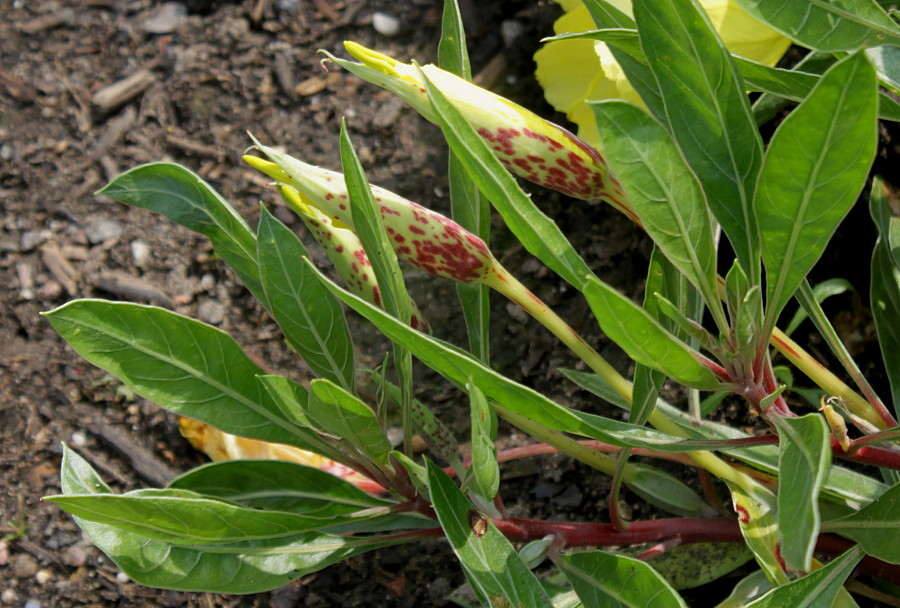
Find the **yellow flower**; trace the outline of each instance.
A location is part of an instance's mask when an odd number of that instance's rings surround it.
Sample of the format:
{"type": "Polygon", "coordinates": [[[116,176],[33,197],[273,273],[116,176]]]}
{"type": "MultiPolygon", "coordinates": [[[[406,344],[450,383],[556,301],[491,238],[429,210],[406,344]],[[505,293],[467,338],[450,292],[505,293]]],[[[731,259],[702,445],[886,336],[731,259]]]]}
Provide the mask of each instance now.
{"type": "MultiPolygon", "coordinates": [[[[579,126],[578,136],[596,148],[601,144],[593,113],[586,102],[612,98],[623,99],[643,106],[637,92],[633,89],[605,43],[589,40],[567,40],[548,43],[534,55],[537,66],[536,76],[544,90],[547,101],[579,126]]],[[[709,18],[730,51],[735,54],[771,66],[778,61],[790,45],[790,40],[747,14],[734,0],[699,0],[709,18]]],[[[553,24],[556,34],[582,32],[597,29],[587,9],[581,0],[557,0],[566,13],[553,24]]],[[[631,0],[610,0],[611,4],[627,14],[631,14],[631,0]]]]}

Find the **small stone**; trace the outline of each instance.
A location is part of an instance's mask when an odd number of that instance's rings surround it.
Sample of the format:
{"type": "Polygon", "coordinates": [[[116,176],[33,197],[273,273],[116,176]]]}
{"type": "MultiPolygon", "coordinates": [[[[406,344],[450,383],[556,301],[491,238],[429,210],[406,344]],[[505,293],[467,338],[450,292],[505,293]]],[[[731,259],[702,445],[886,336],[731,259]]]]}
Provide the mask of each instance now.
{"type": "Polygon", "coordinates": [[[212,273],[207,273],[202,276],[200,282],[200,288],[205,291],[209,291],[213,289],[216,283],[215,277],[212,273]]]}
{"type": "Polygon", "coordinates": [[[121,584],[125,584],[129,582],[130,582],[131,579],[126,573],[119,571],[116,576],[117,581],[121,584]]]}
{"type": "Polygon", "coordinates": [[[294,14],[298,12],[302,4],[300,0],[276,0],[275,5],[277,11],[289,14],[294,14]]]}
{"type": "Polygon", "coordinates": [[[206,323],[213,325],[217,325],[223,321],[225,316],[225,307],[218,301],[210,299],[204,299],[199,302],[197,314],[200,319],[206,323]]]}
{"type": "Polygon", "coordinates": [[[8,143],[4,143],[0,148],[0,159],[7,161],[11,160],[14,155],[14,150],[13,146],[8,143]]]}
{"type": "Polygon", "coordinates": [[[511,47],[519,36],[524,32],[525,28],[521,21],[513,20],[504,20],[501,24],[501,36],[506,47],[511,47]]]}
{"type": "Polygon", "coordinates": [[[12,561],[13,573],[15,577],[20,579],[29,578],[35,575],[39,568],[37,560],[29,554],[25,553],[21,553],[13,557],[12,561]]]}
{"type": "Polygon", "coordinates": [[[0,541],[0,566],[3,566],[7,564],[9,560],[8,543],[4,541],[0,541]]]}
{"type": "Polygon", "coordinates": [[[102,218],[95,218],[89,222],[85,228],[85,233],[90,243],[95,245],[113,240],[119,237],[123,231],[122,225],[115,220],[102,218]]]}
{"type": "Polygon", "coordinates": [[[130,248],[133,262],[136,267],[140,268],[144,268],[149,260],[151,251],[149,245],[145,242],[139,239],[132,241],[130,248]]]}
{"type": "Polygon", "coordinates": [[[387,36],[393,36],[399,33],[401,24],[399,19],[397,17],[381,12],[374,12],[372,18],[373,28],[380,34],[387,36]]]}
{"type": "Polygon", "coordinates": [[[23,232],[20,238],[20,247],[21,251],[31,251],[46,241],[51,235],[50,231],[44,230],[39,231],[35,230],[28,230],[23,232]]]}
{"type": "Polygon", "coordinates": [[[560,494],[550,500],[557,506],[565,508],[574,508],[580,506],[582,499],[582,495],[576,486],[572,485],[560,494]]]}
{"type": "Polygon", "coordinates": [[[66,549],[63,555],[63,561],[68,565],[74,567],[81,567],[86,561],[87,557],[87,553],[84,548],[77,545],[73,545],[66,549]]]}
{"type": "Polygon", "coordinates": [[[17,598],[15,591],[11,589],[5,589],[0,596],[0,601],[6,604],[11,604],[15,602],[17,598]]]}
{"type": "Polygon", "coordinates": [[[42,603],[38,600],[33,598],[28,600],[24,603],[23,608],[42,608],[42,603]]]}
{"type": "Polygon", "coordinates": [[[141,24],[141,28],[146,32],[152,34],[167,34],[172,32],[183,22],[187,15],[187,9],[183,4],[176,2],[165,2],[155,9],[152,14],[145,18],[141,24]]]}
{"type": "Polygon", "coordinates": [[[85,447],[87,440],[86,434],[80,431],[73,432],[70,440],[73,445],[77,447],[85,447]]]}
{"type": "Polygon", "coordinates": [[[38,584],[43,586],[53,578],[53,575],[51,571],[47,569],[40,569],[35,575],[35,579],[38,584]]]}
{"type": "Polygon", "coordinates": [[[389,442],[395,448],[399,446],[403,441],[403,430],[399,427],[393,426],[386,429],[386,435],[389,442]]]}
{"type": "Polygon", "coordinates": [[[43,300],[54,300],[61,296],[64,290],[63,286],[58,282],[54,280],[48,280],[41,288],[40,293],[43,300]]]}

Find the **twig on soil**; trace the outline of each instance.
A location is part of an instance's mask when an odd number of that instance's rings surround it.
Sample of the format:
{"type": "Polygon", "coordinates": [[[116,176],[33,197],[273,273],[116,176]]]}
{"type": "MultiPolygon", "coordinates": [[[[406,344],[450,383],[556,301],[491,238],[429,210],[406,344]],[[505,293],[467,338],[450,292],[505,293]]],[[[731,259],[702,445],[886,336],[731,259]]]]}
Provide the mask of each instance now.
{"type": "Polygon", "coordinates": [[[159,459],[148,449],[138,443],[134,435],[123,431],[105,422],[97,417],[91,409],[84,406],[75,405],[79,416],[83,420],[82,426],[114,448],[131,461],[132,468],[140,476],[151,483],[161,487],[167,485],[178,473],[159,459]]]}
{"type": "Polygon", "coordinates": [[[109,112],[140,95],[156,81],[156,77],[150,69],[144,68],[119,81],[97,91],[92,98],[92,102],[102,114],[109,112]]]}
{"type": "Polygon", "coordinates": [[[58,282],[65,288],[69,295],[75,295],[77,291],[76,281],[78,273],[63,256],[57,244],[50,242],[41,247],[42,255],[42,260],[44,264],[58,282]]]}
{"type": "Polygon", "coordinates": [[[145,280],[131,275],[115,272],[104,272],[92,278],[91,282],[94,287],[109,293],[129,299],[149,302],[167,307],[173,307],[172,300],[159,288],[145,280]]]}

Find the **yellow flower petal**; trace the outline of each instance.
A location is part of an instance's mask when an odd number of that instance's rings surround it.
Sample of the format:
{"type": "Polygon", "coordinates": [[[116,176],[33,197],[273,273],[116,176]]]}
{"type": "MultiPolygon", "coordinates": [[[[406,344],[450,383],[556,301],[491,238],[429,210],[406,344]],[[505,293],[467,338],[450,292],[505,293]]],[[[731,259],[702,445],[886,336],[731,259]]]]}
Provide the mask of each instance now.
{"type": "MultiPolygon", "coordinates": [[[[639,96],[630,84],[605,43],[585,40],[568,40],[549,43],[535,53],[537,79],[544,89],[547,101],[579,127],[578,136],[589,144],[599,148],[601,144],[593,113],[585,102],[612,98],[621,99],[643,106],[639,96]]],[[[790,40],[750,16],[732,0],[701,0],[701,4],[728,48],[735,54],[768,65],[775,65],[790,45],[790,40]]],[[[581,32],[596,29],[587,9],[580,0],[556,0],[566,12],[554,25],[556,34],[581,32]]],[[[611,4],[631,16],[631,2],[626,0],[612,0],[611,4]]]]}

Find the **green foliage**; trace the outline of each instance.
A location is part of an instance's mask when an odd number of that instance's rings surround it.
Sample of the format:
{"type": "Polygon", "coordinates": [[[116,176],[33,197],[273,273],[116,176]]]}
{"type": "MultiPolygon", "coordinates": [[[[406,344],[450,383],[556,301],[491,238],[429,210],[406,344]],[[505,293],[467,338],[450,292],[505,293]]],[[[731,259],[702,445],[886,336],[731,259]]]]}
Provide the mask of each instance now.
{"type": "MultiPolygon", "coordinates": [[[[739,583],[721,606],[854,606],[844,585],[856,567],[869,576],[897,575],[900,558],[898,429],[888,406],[876,395],[820,305],[824,298],[850,288],[846,281],[826,281],[812,288],[806,279],[866,183],[876,150],[878,118],[900,119],[900,105],[888,93],[898,90],[898,25],[872,0],[739,0],[744,9],[812,50],[799,69],[772,68],[731,54],[696,0],[634,1],[634,21],[605,0],[584,2],[598,30],[556,37],[604,40],[649,111],[617,100],[593,104],[604,155],[518,106],[473,86],[459,6],[446,2],[439,53],[441,64],[461,79],[351,46],[364,63],[335,62],[400,95],[440,127],[450,147],[449,180],[454,221],[431,214],[424,220],[443,227],[416,244],[451,265],[471,263],[452,243],[471,245],[483,272],[458,291],[469,339],[468,350],[410,327],[411,307],[397,253],[418,231],[390,231],[380,196],[394,196],[370,185],[343,125],[340,141],[348,227],[356,231],[378,283],[374,304],[352,294],[314,265],[298,237],[263,206],[256,232],[202,179],[180,166],[156,162],[125,172],[100,192],[118,201],[154,211],[203,235],[282,328],[286,342],[317,376],[303,383],[263,372],[227,333],[161,308],[96,300],[73,301],[44,315],[77,352],[148,400],[241,437],[293,446],[334,461],[321,469],[290,462],[237,460],[205,465],[178,477],[166,488],[114,493],[79,455],[64,447],[60,495],[46,498],[72,515],[93,542],[136,582],[151,586],[222,593],[258,593],[370,550],[443,534],[457,557],[477,600],[490,606],[686,606],[677,591],[717,580],[751,558],[762,568],[739,583]],[[497,123],[515,147],[517,136],[546,144],[555,163],[583,181],[603,184],[602,195],[647,233],[654,246],[640,304],[603,281],[508,170],[548,159],[509,150],[484,134],[483,121],[497,123]],[[489,287],[510,298],[568,346],[591,372],[560,369],[567,380],[619,408],[628,421],[569,406],[508,377],[490,363],[489,287]],[[611,524],[529,520],[508,515],[499,501],[504,460],[556,451],[611,475],[611,524]],[[524,248],[583,296],[605,335],[633,361],[633,381],[622,375],[564,321],[528,290],[488,251],[491,203],[524,248]],[[412,355],[468,395],[470,431],[465,466],[457,438],[423,400],[413,399],[412,355]],[[360,385],[344,305],[369,321],[394,344],[394,368],[367,373],[376,390],[360,385]],[[792,296],[802,304],[787,333],[808,316],[861,395],[776,329],[776,323],[792,296]],[[827,412],[796,416],[775,377],[790,383],[802,371],[829,398],[827,412]],[[618,510],[620,483],[649,504],[675,515],[629,523],[618,510]],[[706,418],[722,403],[760,418],[757,433],[706,418]],[[704,493],[636,455],[700,469],[704,493]],[[498,450],[499,417],[542,443],[498,450]],[[383,494],[368,493],[329,471],[333,464],[346,466],[385,488],[383,494]],[[756,126],[778,112],[786,113],[766,147],[756,126]],[[400,420],[404,450],[393,450],[386,421],[400,420]],[[422,459],[411,450],[414,432],[425,439],[431,453],[422,459]],[[796,368],[775,369],[770,340],[796,368]],[[818,569],[812,554],[819,548],[836,559],[818,569]],[[736,514],[723,509],[716,491],[728,490],[736,514]],[[832,457],[857,461],[852,469],[832,462],[832,457]],[[746,91],[764,92],[751,109],[746,91]],[[880,467],[885,484],[863,467],[880,467]]],[[[896,412],[900,390],[900,221],[886,185],[875,179],[869,209],[880,234],[872,256],[871,306],[896,412]]],[[[309,206],[329,200],[336,176],[256,143],[270,160],[257,165],[309,206]],[[320,171],[306,181],[297,171],[320,171]]],[[[416,219],[421,207],[404,207],[416,219]]]]}

